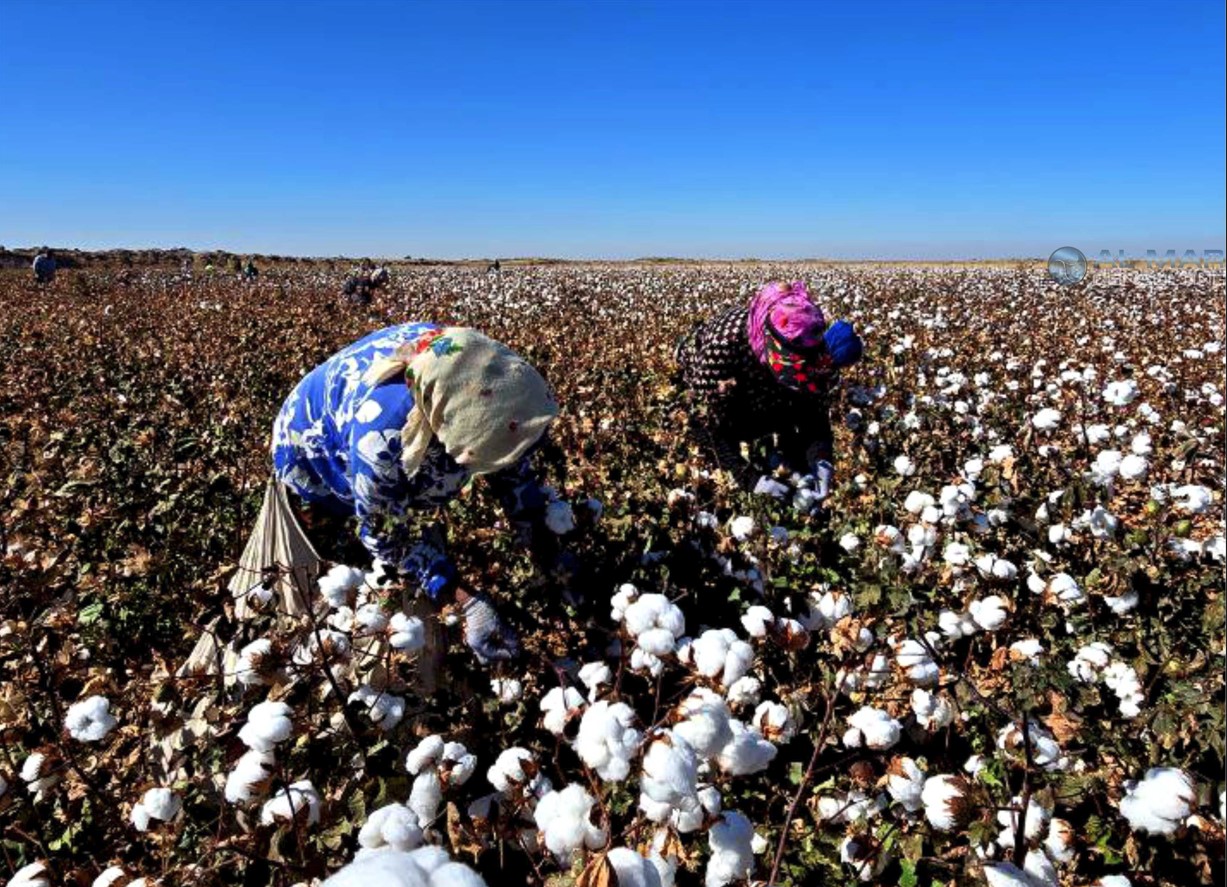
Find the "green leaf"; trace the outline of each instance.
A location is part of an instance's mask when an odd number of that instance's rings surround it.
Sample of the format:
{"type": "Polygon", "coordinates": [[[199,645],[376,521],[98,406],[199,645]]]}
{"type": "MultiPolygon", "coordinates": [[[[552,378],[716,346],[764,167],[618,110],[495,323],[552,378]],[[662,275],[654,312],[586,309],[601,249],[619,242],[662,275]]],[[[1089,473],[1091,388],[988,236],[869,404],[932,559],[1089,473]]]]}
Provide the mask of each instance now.
{"type": "Polygon", "coordinates": [[[78,613],[78,620],[79,624],[87,626],[92,624],[100,618],[104,609],[104,603],[101,601],[95,601],[80,609],[78,613]]]}
{"type": "Polygon", "coordinates": [[[899,887],[917,887],[919,882],[916,872],[916,867],[914,862],[907,859],[900,860],[901,871],[898,883],[899,887]]]}

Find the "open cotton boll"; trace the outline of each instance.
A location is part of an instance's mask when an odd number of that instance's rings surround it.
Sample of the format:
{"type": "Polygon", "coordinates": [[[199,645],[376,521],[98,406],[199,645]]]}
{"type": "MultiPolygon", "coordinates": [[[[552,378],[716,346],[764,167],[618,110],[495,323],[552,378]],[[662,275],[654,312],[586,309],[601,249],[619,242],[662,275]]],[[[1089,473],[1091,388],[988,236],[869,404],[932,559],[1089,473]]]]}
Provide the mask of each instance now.
{"type": "Polygon", "coordinates": [[[1125,662],[1114,661],[1104,670],[1102,676],[1103,681],[1118,696],[1121,714],[1128,718],[1138,717],[1145,698],[1141,683],[1135,670],[1125,662]]]}
{"type": "Polygon", "coordinates": [[[442,800],[443,787],[438,770],[426,769],[417,774],[411,787],[409,799],[406,803],[415,816],[423,829],[430,828],[438,816],[438,810],[442,800]]]}
{"type": "Polygon", "coordinates": [[[181,808],[181,800],[170,788],[156,787],[147,790],[139,803],[135,805],[131,814],[131,819],[138,831],[146,831],[153,820],[170,821],[178,814],[181,808]]]}
{"type": "Polygon", "coordinates": [[[896,645],[894,650],[896,662],[911,683],[921,686],[930,686],[937,683],[940,675],[939,668],[925,645],[915,639],[907,639],[896,645]]]}
{"type": "Polygon", "coordinates": [[[425,645],[425,629],[423,621],[418,617],[409,615],[402,612],[394,613],[388,623],[389,637],[389,644],[395,649],[410,653],[423,649],[425,645]]]}
{"type": "Polygon", "coordinates": [[[843,740],[846,747],[853,748],[864,746],[873,749],[887,749],[897,743],[901,734],[901,724],[884,711],[868,706],[864,706],[848,718],[849,729],[844,733],[843,740]]]}
{"type": "Polygon", "coordinates": [[[1133,887],[1132,883],[1126,876],[1118,875],[1106,875],[1099,879],[1092,887],[1133,887]]]}
{"type": "Polygon", "coordinates": [[[350,604],[354,601],[355,591],[364,583],[365,575],[362,571],[345,565],[337,565],[318,579],[318,587],[322,595],[333,609],[350,604]]]}
{"type": "Polygon", "coordinates": [[[1011,801],[1010,808],[997,811],[997,822],[1003,828],[998,837],[998,844],[1005,848],[1013,848],[1016,828],[1020,823],[1023,825],[1025,838],[1030,842],[1036,841],[1046,833],[1051,815],[1049,811],[1036,802],[1035,798],[1029,798],[1024,816],[1022,809],[1022,798],[1014,797],[1011,801]]]}
{"type": "Polygon", "coordinates": [[[840,846],[840,861],[851,867],[859,880],[866,883],[873,880],[891,863],[891,857],[877,840],[870,835],[851,835],[844,838],[840,846]]]}
{"type": "Polygon", "coordinates": [[[13,878],[8,882],[7,887],[50,887],[46,866],[41,862],[36,862],[25,866],[15,872],[13,878]]]}
{"type": "Polygon", "coordinates": [[[729,712],[726,703],[719,697],[707,698],[694,694],[679,706],[680,712],[686,716],[672,727],[673,734],[684,741],[700,758],[709,759],[717,755],[733,738],[729,712]]]}
{"type": "Polygon", "coordinates": [[[820,595],[811,594],[808,604],[808,612],[801,616],[800,622],[807,630],[815,631],[828,629],[853,612],[851,597],[840,592],[828,591],[820,595]]]}
{"type": "Polygon", "coordinates": [[[1120,812],[1128,821],[1133,830],[1165,835],[1172,835],[1197,807],[1197,791],[1192,779],[1179,768],[1160,767],[1148,770],[1143,779],[1129,790],[1120,803],[1120,812]]]}
{"type": "Polygon", "coordinates": [[[539,708],[543,713],[543,725],[545,729],[557,736],[563,735],[567,723],[585,704],[585,700],[578,690],[572,687],[554,687],[543,698],[539,704],[539,708]]]}
{"type": "Polygon", "coordinates": [[[861,540],[855,533],[845,533],[840,538],[838,543],[845,552],[852,553],[858,550],[861,545],[861,540]]]}
{"type": "Polygon", "coordinates": [[[402,720],[405,709],[405,701],[402,697],[378,690],[364,683],[348,697],[348,703],[359,705],[370,720],[383,731],[390,731],[402,720]]]}
{"type": "Polygon", "coordinates": [[[768,608],[760,605],[750,607],[741,618],[741,625],[752,638],[765,638],[775,625],[775,616],[768,608]]]}
{"type": "Polygon", "coordinates": [[[616,623],[624,620],[626,610],[632,602],[638,598],[639,593],[637,588],[631,583],[623,583],[611,598],[611,617],[616,623]]]}
{"type": "Polygon", "coordinates": [[[91,887],[112,887],[122,880],[127,881],[128,876],[124,869],[120,866],[111,866],[98,875],[92,882],[91,887]]]}
{"type": "Polygon", "coordinates": [[[932,693],[920,687],[912,691],[911,706],[919,726],[928,730],[936,730],[947,726],[953,722],[955,713],[954,706],[945,696],[932,693]]]}
{"type": "Polygon", "coordinates": [[[442,783],[446,786],[460,786],[466,783],[476,770],[477,759],[475,755],[469,753],[465,745],[458,742],[447,742],[440,760],[439,771],[442,783]]]}
{"type": "Polygon", "coordinates": [[[244,646],[239,652],[238,661],[235,671],[235,677],[239,683],[245,686],[256,686],[268,684],[269,680],[264,673],[266,664],[271,656],[273,648],[271,640],[264,638],[260,638],[244,646]]]}
{"type": "Polygon", "coordinates": [[[886,788],[891,797],[909,812],[915,812],[923,807],[922,794],[925,781],[925,774],[911,758],[900,756],[893,758],[887,770],[886,788]]]}
{"type": "Polygon", "coordinates": [[[832,797],[826,796],[818,798],[817,807],[819,821],[836,824],[864,822],[878,815],[885,808],[885,803],[879,801],[878,797],[872,797],[859,790],[851,789],[846,795],[832,797]]]}
{"type": "Polygon", "coordinates": [[[542,775],[534,757],[530,751],[521,747],[512,747],[501,752],[495,762],[487,771],[487,779],[494,788],[505,795],[514,795],[521,793],[539,796],[550,790],[549,780],[542,775]]]}
{"type": "Polygon", "coordinates": [[[408,772],[415,775],[435,766],[443,757],[446,745],[441,736],[432,734],[424,738],[412,749],[407,753],[405,762],[408,772]]]}
{"type": "Polygon", "coordinates": [[[1050,822],[1047,834],[1043,843],[1043,849],[1051,858],[1055,862],[1065,864],[1071,863],[1075,856],[1075,834],[1072,827],[1066,820],[1055,818],[1050,822]]]}
{"type": "Polygon", "coordinates": [[[705,872],[704,887],[723,887],[735,881],[748,879],[753,869],[754,863],[752,846],[754,833],[752,824],[746,817],[734,810],[723,813],[708,831],[710,855],[705,872]]]}
{"type": "Polygon", "coordinates": [[[939,627],[943,635],[952,640],[972,635],[979,631],[979,627],[968,613],[959,613],[949,610],[943,610],[939,615],[939,627]]]}
{"type": "Polygon", "coordinates": [[[906,454],[897,456],[893,462],[893,467],[896,473],[902,477],[910,477],[916,473],[916,468],[915,464],[906,454]]]}
{"type": "Polygon", "coordinates": [[[637,637],[652,629],[664,629],[670,632],[674,638],[681,638],[685,633],[685,624],[684,617],[680,609],[662,594],[650,593],[641,596],[627,606],[624,613],[624,622],[629,633],[637,637]]]}
{"type": "Polygon", "coordinates": [[[1042,887],[1029,873],[1009,862],[993,862],[984,864],[984,880],[988,887],[1042,887]]]}
{"type": "Polygon", "coordinates": [[[254,706],[248,714],[247,721],[238,734],[240,740],[251,749],[258,751],[272,751],[276,744],[289,738],[292,732],[291,708],[284,702],[267,700],[254,706]]]}
{"type": "Polygon", "coordinates": [[[986,631],[997,631],[1007,620],[1009,613],[1006,600],[997,594],[978,600],[972,601],[968,609],[968,614],[978,627],[986,631]]]}
{"type": "Polygon", "coordinates": [[[1042,644],[1038,639],[1031,638],[1027,638],[1015,642],[1010,645],[1011,654],[1021,660],[1025,660],[1034,665],[1039,665],[1040,658],[1044,651],[1042,644]]]}
{"type": "Polygon", "coordinates": [[[386,847],[401,851],[414,849],[422,845],[423,835],[417,816],[404,804],[393,803],[384,806],[371,813],[366,822],[359,831],[358,840],[362,848],[375,849],[386,847]]]}
{"type": "Polygon", "coordinates": [[[986,579],[1005,582],[1012,581],[1017,577],[1018,571],[1017,567],[1011,562],[990,553],[975,559],[974,563],[981,576],[986,579]]]}
{"type": "Polygon", "coordinates": [[[773,743],[786,744],[796,735],[797,725],[788,707],[780,703],[771,701],[765,701],[758,706],[751,721],[751,727],[758,732],[765,738],[773,743]]]}
{"type": "Polygon", "coordinates": [[[500,702],[509,704],[519,700],[523,694],[523,687],[522,682],[514,678],[492,678],[491,683],[491,689],[500,702]]]}
{"type": "MultiPolygon", "coordinates": [[[[1051,733],[1036,720],[1030,718],[1027,722],[1027,733],[1030,739],[1033,761],[1046,770],[1066,770],[1070,763],[1051,733]]],[[[997,735],[997,748],[1010,753],[1017,761],[1025,758],[1023,729],[1019,723],[1012,723],[1003,728],[997,735]]]]}
{"type": "Polygon", "coordinates": [[[686,742],[672,735],[671,731],[666,731],[650,745],[642,763],[643,776],[640,783],[642,794],[658,804],[664,804],[673,807],[679,805],[682,799],[696,794],[698,759],[696,753],[686,742]]]}
{"type": "Polygon", "coordinates": [[[1092,642],[1079,649],[1074,659],[1067,663],[1067,669],[1070,675],[1085,683],[1093,683],[1097,681],[1110,662],[1114,652],[1112,647],[1102,642],[1092,642]]]}
{"type": "Polygon", "coordinates": [[[662,887],[660,875],[655,865],[649,860],[630,848],[618,847],[610,850],[605,858],[615,872],[617,887],[662,887]]]}
{"type": "Polygon", "coordinates": [[[738,541],[745,541],[753,535],[756,529],[756,524],[753,517],[744,515],[735,517],[730,521],[729,528],[731,534],[738,541]]]}
{"type": "Polygon", "coordinates": [[[1031,423],[1037,430],[1044,431],[1051,431],[1058,427],[1062,418],[1061,412],[1052,408],[1043,408],[1032,416],[1031,423]]]}
{"type": "Polygon", "coordinates": [[[573,783],[559,791],[550,792],[539,801],[534,812],[534,818],[546,846],[563,864],[569,864],[574,854],[582,848],[596,850],[604,845],[607,835],[605,830],[591,823],[591,815],[595,800],[583,787],[573,783]]]}
{"type": "Polygon", "coordinates": [[[731,719],[729,725],[732,732],[732,739],[721,749],[717,758],[717,763],[722,772],[734,776],[748,775],[765,769],[779,752],[775,745],[739,720],[731,719]]]}
{"type": "Polygon", "coordinates": [[[607,781],[621,781],[629,777],[630,763],[642,739],[642,733],[633,726],[636,719],[634,711],[624,703],[612,703],[600,701],[591,705],[585,712],[580,722],[579,731],[572,745],[584,764],[595,770],[601,779],[607,781]]]}
{"type": "Polygon", "coordinates": [[[437,847],[423,847],[408,852],[391,849],[360,855],[323,882],[322,887],[487,887],[486,882],[476,873],[463,864],[451,861],[445,852],[437,847]]]}
{"type": "Polygon", "coordinates": [[[250,801],[262,796],[268,789],[275,764],[275,758],[271,751],[249,750],[240,757],[232,771],[228,774],[224,790],[224,795],[227,801],[234,804],[250,801]]]}
{"type": "Polygon", "coordinates": [[[663,672],[664,664],[662,659],[642,648],[636,647],[632,649],[629,664],[631,670],[638,673],[646,672],[653,677],[657,677],[663,672]]]}
{"type": "Polygon", "coordinates": [[[1180,511],[1191,514],[1202,514],[1210,510],[1213,502],[1213,491],[1205,486],[1197,485],[1182,485],[1173,487],[1170,491],[1174,507],[1180,511]]]}
{"type": "Polygon", "coordinates": [[[578,679],[589,691],[589,701],[595,699],[601,686],[612,683],[613,675],[609,665],[602,661],[588,662],[581,667],[578,673],[578,679]]]}
{"type": "Polygon", "coordinates": [[[84,742],[93,742],[102,740],[119,722],[109,713],[109,701],[103,696],[95,695],[71,705],[64,718],[65,727],[74,739],[84,742]]]}
{"type": "Polygon", "coordinates": [[[971,553],[969,547],[963,543],[955,542],[948,543],[943,551],[943,559],[948,566],[957,569],[964,567],[971,561],[971,553]]]}
{"type": "Polygon", "coordinates": [[[954,831],[961,828],[971,821],[976,811],[973,801],[974,787],[965,777],[943,774],[926,779],[921,793],[921,800],[924,807],[926,820],[935,828],[941,831],[954,831]]]}
{"type": "Polygon", "coordinates": [[[676,638],[670,630],[663,628],[652,628],[643,632],[636,637],[636,643],[640,648],[656,657],[661,657],[675,653],[676,638]]]}
{"type": "Polygon", "coordinates": [[[746,675],[740,678],[727,688],[726,699],[730,705],[754,705],[758,703],[761,692],[761,683],[756,677],[746,675]]]}
{"type": "Polygon", "coordinates": [[[1049,579],[1044,590],[1059,604],[1063,606],[1070,606],[1080,603],[1086,599],[1078,583],[1071,576],[1062,572],[1054,575],[1049,579]]]}
{"type": "Polygon", "coordinates": [[[281,821],[296,821],[314,825],[320,821],[321,799],[310,780],[301,780],[288,786],[277,790],[273,797],[266,801],[261,810],[261,824],[268,825],[281,821]]]}

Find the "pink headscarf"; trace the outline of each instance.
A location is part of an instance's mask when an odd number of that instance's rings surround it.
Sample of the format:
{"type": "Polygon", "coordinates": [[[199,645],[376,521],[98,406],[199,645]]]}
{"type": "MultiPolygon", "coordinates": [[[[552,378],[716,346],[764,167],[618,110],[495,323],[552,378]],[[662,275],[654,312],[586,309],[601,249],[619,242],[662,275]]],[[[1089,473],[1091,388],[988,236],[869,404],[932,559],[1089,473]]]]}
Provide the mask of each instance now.
{"type": "Polygon", "coordinates": [[[800,281],[789,283],[774,281],[763,286],[751,301],[747,330],[752,350],[761,362],[769,364],[767,339],[771,327],[783,343],[793,349],[804,351],[823,347],[826,322],[821,309],[811,301],[804,283],[800,281]]]}

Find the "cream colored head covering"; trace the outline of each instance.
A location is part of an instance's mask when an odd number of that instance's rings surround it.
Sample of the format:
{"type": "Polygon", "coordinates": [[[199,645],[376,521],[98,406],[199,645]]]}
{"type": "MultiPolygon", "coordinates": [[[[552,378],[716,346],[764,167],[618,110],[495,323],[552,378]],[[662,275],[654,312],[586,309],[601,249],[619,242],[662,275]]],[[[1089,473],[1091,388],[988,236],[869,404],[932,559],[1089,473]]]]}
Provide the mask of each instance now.
{"type": "Polygon", "coordinates": [[[453,460],[474,474],[488,474],[513,465],[539,440],[558,411],[558,404],[542,375],[510,348],[470,328],[447,327],[424,347],[422,339],[406,344],[392,357],[373,362],[364,379],[372,385],[403,372],[416,397],[402,432],[402,460],[406,475],[413,476],[421,465],[432,437],[437,437],[453,460]]]}

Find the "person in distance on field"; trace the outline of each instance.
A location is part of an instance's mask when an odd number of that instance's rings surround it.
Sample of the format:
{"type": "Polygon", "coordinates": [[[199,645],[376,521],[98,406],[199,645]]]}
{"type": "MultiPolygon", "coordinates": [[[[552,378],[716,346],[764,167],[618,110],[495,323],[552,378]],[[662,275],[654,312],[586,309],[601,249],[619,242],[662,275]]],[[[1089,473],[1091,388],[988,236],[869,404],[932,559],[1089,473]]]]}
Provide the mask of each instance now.
{"type": "Polygon", "coordinates": [[[49,284],[54,280],[57,268],[56,262],[54,256],[49,252],[40,252],[33,261],[32,269],[36,282],[40,284],[49,284]]]}
{"type": "Polygon", "coordinates": [[[501,504],[521,544],[529,548],[535,563],[565,582],[571,562],[544,521],[550,494],[537,480],[531,461],[559,407],[544,377],[510,348],[472,329],[424,323],[411,323],[379,330],[339,351],[305,376],[284,403],[274,425],[271,449],[276,479],[287,488],[307,530],[356,521],[358,535],[370,556],[394,567],[436,603],[457,602],[465,617],[465,640],[481,662],[513,657],[519,648],[515,635],[501,620],[488,599],[466,593],[445,550],[442,532],[435,528],[418,537],[409,529],[410,512],[435,509],[454,499],[472,476],[484,476],[501,504]]]}
{"type": "Polygon", "coordinates": [[[827,394],[837,381],[839,370],[860,360],[864,346],[850,324],[841,320],[829,326],[820,308],[812,301],[803,283],[771,282],[762,287],[747,304],[737,302],[695,327],[678,342],[675,356],[684,381],[707,411],[702,435],[721,469],[732,471],[743,483],[750,478],[740,456],[740,442],[776,433],[779,443],[777,464],[814,477],[816,504],[828,497],[834,480],[831,427],[827,394]]]}

